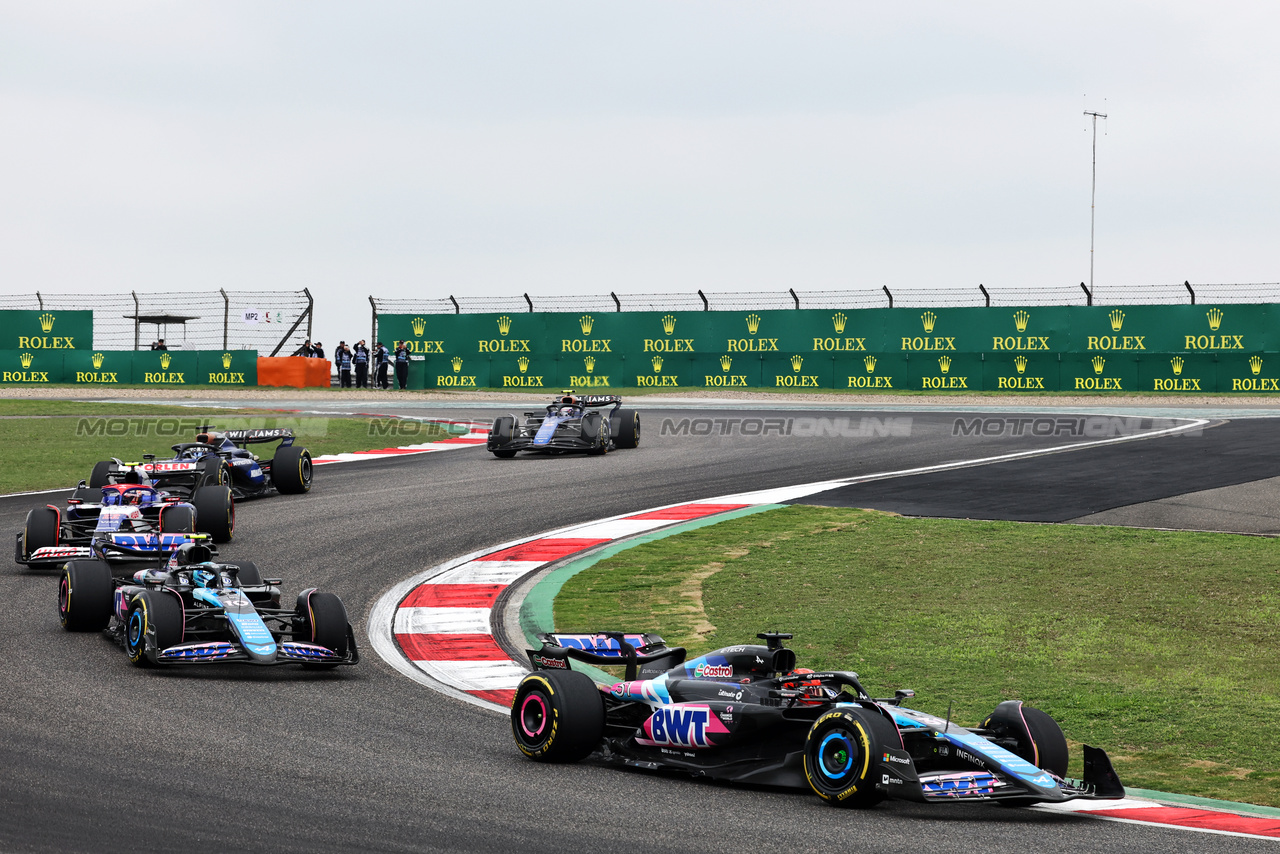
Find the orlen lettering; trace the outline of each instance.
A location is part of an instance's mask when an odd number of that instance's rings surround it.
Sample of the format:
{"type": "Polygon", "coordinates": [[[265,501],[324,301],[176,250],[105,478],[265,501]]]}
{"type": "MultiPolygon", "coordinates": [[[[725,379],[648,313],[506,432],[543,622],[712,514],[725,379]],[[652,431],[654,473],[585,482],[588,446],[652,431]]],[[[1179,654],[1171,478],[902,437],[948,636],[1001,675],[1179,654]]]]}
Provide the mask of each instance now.
{"type": "Polygon", "coordinates": [[[731,665],[713,665],[705,662],[701,662],[695,667],[694,674],[694,678],[706,678],[710,679],[727,678],[733,678],[733,669],[731,665]]]}

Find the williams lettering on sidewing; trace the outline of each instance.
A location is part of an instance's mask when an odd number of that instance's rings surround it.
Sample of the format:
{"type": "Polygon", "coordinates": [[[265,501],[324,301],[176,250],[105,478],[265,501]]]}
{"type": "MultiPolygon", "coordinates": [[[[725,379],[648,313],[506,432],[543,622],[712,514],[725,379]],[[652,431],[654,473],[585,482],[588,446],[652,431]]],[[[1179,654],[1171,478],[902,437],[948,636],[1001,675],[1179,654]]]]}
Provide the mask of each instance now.
{"type": "Polygon", "coordinates": [[[796,668],[795,653],[781,644],[790,634],[762,633],[765,643],[727,647],[686,662],[683,648],[669,648],[654,634],[540,634],[541,648],[528,654],[534,670],[521,681],[511,712],[513,736],[522,753],[538,761],[574,762],[595,753],[605,760],[637,768],[676,770],[725,781],[807,789],[836,806],[870,806],[886,798],[926,802],[994,801],[1012,805],[1123,797],[1124,790],[1103,750],[1084,746],[1084,779],[1067,779],[1067,743],[1058,725],[1046,714],[1014,700],[1001,703],[979,727],[968,728],[901,705],[915,693],[899,690],[893,698],[871,698],[853,672],[814,672],[796,668]],[[602,685],[570,664],[625,667],[624,680],[602,685]]]}
{"type": "Polygon", "coordinates": [[[571,390],[566,390],[547,405],[544,412],[526,412],[521,416],[513,415],[497,417],[492,426],[486,448],[498,458],[510,458],[522,451],[550,454],[563,453],[584,453],[595,456],[606,454],[611,451],[638,447],[640,439],[640,416],[636,410],[621,409],[622,399],[615,395],[574,395],[571,390]]]}

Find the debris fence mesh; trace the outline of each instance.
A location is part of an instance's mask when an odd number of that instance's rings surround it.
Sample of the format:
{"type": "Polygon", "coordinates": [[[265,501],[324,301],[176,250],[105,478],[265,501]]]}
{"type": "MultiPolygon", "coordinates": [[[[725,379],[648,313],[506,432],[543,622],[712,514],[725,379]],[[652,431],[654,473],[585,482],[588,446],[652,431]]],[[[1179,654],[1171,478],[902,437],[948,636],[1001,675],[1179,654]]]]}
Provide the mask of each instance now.
{"type": "Polygon", "coordinates": [[[291,355],[310,335],[311,297],[307,291],[229,291],[196,292],[67,294],[47,293],[0,295],[0,309],[56,311],[93,310],[94,348],[116,350],[147,349],[162,337],[169,349],[198,350],[227,349],[255,349],[267,357],[279,346],[279,355],[291,355]]]}
{"type": "Polygon", "coordinates": [[[664,294],[457,296],[441,299],[370,298],[377,314],[442,314],[465,313],[655,311],[795,309],[853,309],[895,307],[946,307],[1182,304],[1193,303],[1280,303],[1280,283],[1214,284],[1209,282],[1096,287],[1091,294],[1084,285],[1059,285],[1043,287],[977,287],[962,289],[922,288],[872,288],[820,291],[703,292],[664,294]]]}

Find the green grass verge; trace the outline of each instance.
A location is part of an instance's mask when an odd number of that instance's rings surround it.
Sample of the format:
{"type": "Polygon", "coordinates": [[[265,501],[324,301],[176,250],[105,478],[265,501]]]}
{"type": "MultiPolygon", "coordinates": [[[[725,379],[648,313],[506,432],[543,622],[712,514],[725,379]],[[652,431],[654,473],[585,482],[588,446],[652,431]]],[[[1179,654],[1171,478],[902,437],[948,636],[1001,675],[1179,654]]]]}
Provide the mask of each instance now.
{"type": "MultiPolygon", "coordinates": [[[[256,427],[292,427],[299,437],[296,441],[317,455],[436,441],[451,434],[438,425],[388,419],[296,416],[250,410],[208,410],[186,407],[76,403],[65,401],[0,401],[0,417],[0,426],[0,494],[71,486],[88,477],[96,461],[113,457],[138,461],[145,452],[165,457],[173,444],[192,441],[199,426],[207,423],[225,429],[256,427]]],[[[266,443],[264,456],[272,453],[275,445],[266,443]]]]}
{"type": "MultiPolygon", "coordinates": [[[[586,570],[565,584],[554,606],[559,631],[652,630],[693,653],[750,640],[763,629],[792,631],[801,667],[854,669],[877,697],[903,687],[919,691],[913,706],[942,716],[954,703],[953,719],[974,725],[1001,700],[1019,698],[1054,715],[1074,745],[1083,742],[1107,748],[1123,781],[1135,787],[1280,807],[1280,743],[1273,734],[1280,707],[1280,558],[1274,540],[1241,536],[1117,528],[904,518],[868,511],[797,506],[744,517],[635,547],[586,570]]],[[[1073,773],[1080,774],[1078,749],[1073,749],[1073,773]]]]}

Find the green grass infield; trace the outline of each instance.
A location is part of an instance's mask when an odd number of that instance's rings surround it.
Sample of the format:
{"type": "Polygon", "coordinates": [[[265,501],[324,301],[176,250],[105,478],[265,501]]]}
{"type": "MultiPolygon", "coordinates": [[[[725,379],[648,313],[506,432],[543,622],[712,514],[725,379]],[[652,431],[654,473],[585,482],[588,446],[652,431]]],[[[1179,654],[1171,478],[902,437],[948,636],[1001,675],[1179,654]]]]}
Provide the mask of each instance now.
{"type": "MultiPolygon", "coordinates": [[[[96,461],[114,457],[126,460],[141,460],[145,452],[164,458],[172,454],[171,445],[192,441],[200,426],[213,425],[219,429],[291,427],[313,456],[437,441],[450,435],[441,425],[389,418],[304,416],[257,410],[214,409],[140,404],[89,403],[55,400],[0,400],[0,494],[75,486],[81,479],[87,479],[96,461]]],[[[261,445],[269,456],[274,444],[261,445]]]]}
{"type": "Polygon", "coordinates": [[[1058,719],[1073,747],[1072,774],[1080,775],[1079,743],[1106,748],[1124,782],[1132,787],[1280,807],[1280,741],[1273,736],[1280,711],[1280,557],[1274,540],[1249,536],[1100,527],[906,518],[871,511],[794,506],[739,518],[637,545],[589,567],[565,583],[554,603],[558,631],[651,630],[694,654],[751,640],[762,630],[791,631],[800,666],[854,670],[876,696],[890,696],[897,687],[917,690],[914,706],[974,726],[1002,700],[1021,699],[1058,719]]]}

